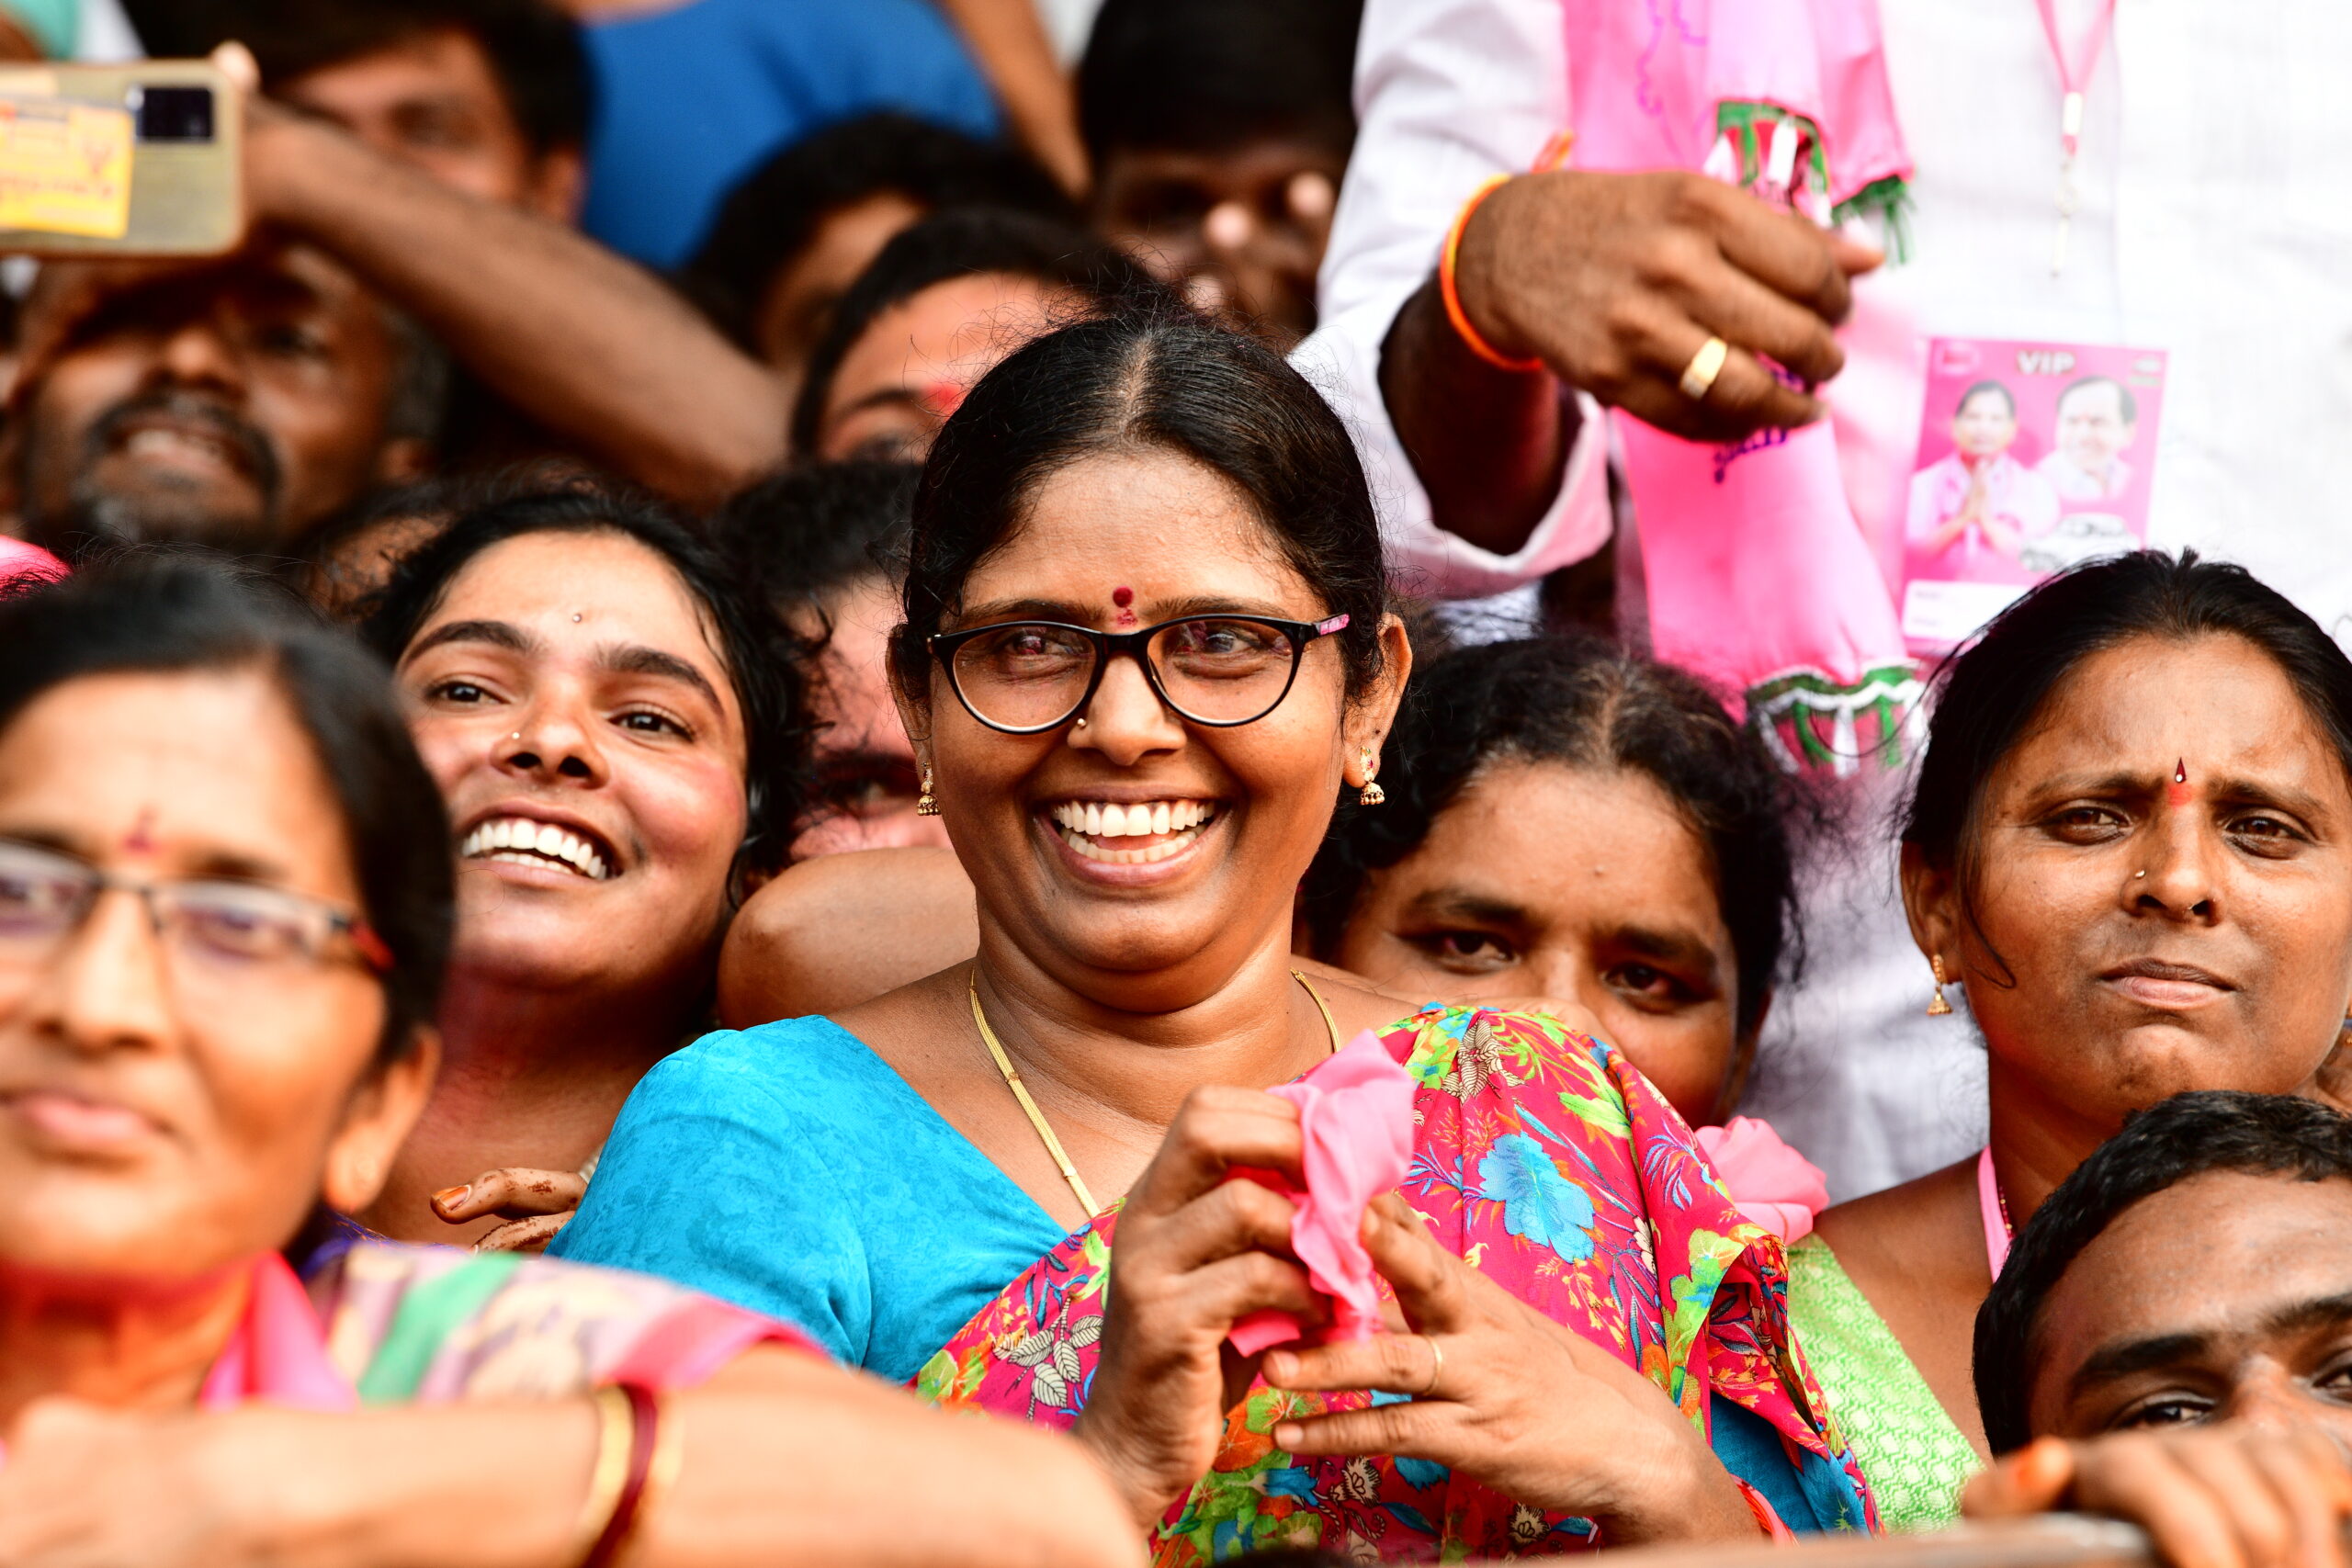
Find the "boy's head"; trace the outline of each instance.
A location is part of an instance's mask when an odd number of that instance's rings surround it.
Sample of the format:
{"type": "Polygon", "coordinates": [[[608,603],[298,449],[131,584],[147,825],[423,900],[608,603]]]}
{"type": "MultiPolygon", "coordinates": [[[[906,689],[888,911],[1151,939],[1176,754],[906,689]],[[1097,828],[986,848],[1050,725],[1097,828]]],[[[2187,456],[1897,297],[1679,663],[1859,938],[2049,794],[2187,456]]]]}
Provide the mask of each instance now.
{"type": "Polygon", "coordinates": [[[812,356],[797,399],[789,437],[795,457],[829,461],[862,458],[922,461],[940,428],[982,376],[1029,339],[1060,325],[1129,305],[1165,299],[1165,290],[1128,254],[1079,229],[1017,212],[973,207],[943,212],[914,224],[890,241],[843,296],[812,356]]]}
{"type": "Polygon", "coordinates": [[[1351,79],[1361,6],[1357,0],[1104,0],[1077,74],[1080,126],[1095,175],[1094,214],[1100,228],[1157,260],[1170,276],[1193,281],[1195,292],[1285,345],[1313,328],[1316,280],[1337,192],[1355,136],[1351,79]]]}
{"type": "Polygon", "coordinates": [[[2063,1182],[2025,1227],[1975,1323],[1974,1382],[1989,1443],[1996,1456],[2044,1435],[2078,1439],[2120,1429],[2233,1419],[2319,1425],[2352,1443],[2352,1118],[2301,1098],[2214,1091],[2177,1095],[2139,1114],[2063,1182]]]}
{"type": "Polygon", "coordinates": [[[933,212],[981,205],[1022,211],[1059,221],[1075,221],[1072,204],[1044,171],[1020,151],[895,112],[877,112],[845,120],[778,151],[731,191],[700,249],[684,269],[681,280],[720,326],[796,387],[842,294],[894,236],[933,212]]]}
{"type": "Polygon", "coordinates": [[[806,466],[763,479],[733,498],[713,522],[715,536],[799,645],[810,649],[812,706],[820,724],[814,745],[820,784],[791,849],[795,860],[847,850],[947,843],[936,818],[916,815],[920,786],[914,755],[891,698],[888,680],[888,638],[899,620],[899,582],[919,472],[912,464],[847,462],[806,466]]]}

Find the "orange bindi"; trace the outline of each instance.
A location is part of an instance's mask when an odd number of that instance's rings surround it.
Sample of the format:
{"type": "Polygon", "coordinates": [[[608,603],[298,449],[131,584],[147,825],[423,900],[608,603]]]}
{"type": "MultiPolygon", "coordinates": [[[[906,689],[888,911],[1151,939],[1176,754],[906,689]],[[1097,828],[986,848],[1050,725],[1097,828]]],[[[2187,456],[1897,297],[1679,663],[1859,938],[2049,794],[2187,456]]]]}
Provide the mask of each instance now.
{"type": "Polygon", "coordinates": [[[2167,786],[2166,798],[2169,805],[2176,807],[2187,806],[2193,801],[2195,794],[2193,787],[2189,784],[2185,766],[2185,758],[2177,761],[2173,782],[2167,786]]]}

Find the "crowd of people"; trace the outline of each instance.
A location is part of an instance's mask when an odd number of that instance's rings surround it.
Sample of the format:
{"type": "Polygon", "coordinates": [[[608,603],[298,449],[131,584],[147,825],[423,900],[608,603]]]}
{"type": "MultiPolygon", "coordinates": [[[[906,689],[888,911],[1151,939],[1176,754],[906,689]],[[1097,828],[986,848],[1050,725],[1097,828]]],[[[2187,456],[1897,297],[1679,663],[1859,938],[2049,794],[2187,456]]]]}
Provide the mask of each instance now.
{"type": "MultiPolygon", "coordinates": [[[[2352,100],[2215,12],[2046,1],[1960,22],[1934,0],[0,0],[0,55],[209,58],[236,125],[244,238],[225,255],[28,254],[8,263],[0,442],[0,1562],[663,1568],[754,1561],[1088,1564],[1452,1561],[1906,1531],[2078,1509],[2141,1526],[2170,1568],[2346,1568],[2352,1553],[2352,749],[2351,585],[2314,450],[2260,414],[2352,418],[2352,216],[2282,144],[2352,130],[2352,100]],[[2182,125],[2252,126],[2189,155],[2182,125]]],[[[2301,0],[2316,62],[2352,19],[2301,0]]]]}

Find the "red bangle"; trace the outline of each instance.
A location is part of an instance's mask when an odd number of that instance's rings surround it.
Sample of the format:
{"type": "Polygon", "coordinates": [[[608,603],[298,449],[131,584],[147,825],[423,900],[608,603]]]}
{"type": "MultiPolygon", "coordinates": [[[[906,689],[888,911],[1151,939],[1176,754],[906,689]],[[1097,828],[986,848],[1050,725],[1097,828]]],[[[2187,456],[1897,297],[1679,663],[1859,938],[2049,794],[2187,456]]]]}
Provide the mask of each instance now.
{"type": "Polygon", "coordinates": [[[657,1471],[657,1456],[662,1454],[662,1406],[658,1397],[642,1384],[628,1381],[598,1392],[600,1398],[616,1393],[627,1402],[629,1428],[627,1467],[609,1515],[578,1568],[610,1568],[627,1544],[641,1514],[657,1471]]]}
{"type": "Polygon", "coordinates": [[[1540,357],[1513,361],[1490,345],[1471,323],[1460,299],[1456,276],[1458,252],[1462,236],[1472,215],[1488,195],[1513,176],[1495,175],[1483,183],[1462,206],[1451,226],[1442,249],[1439,273],[1440,293],[1447,317],[1464,344],[1483,361],[1501,370],[1517,373],[1535,372],[1545,368],[1540,357]]]}
{"type": "Polygon", "coordinates": [[[1793,1544],[1796,1537],[1760,1492],[1748,1483],[1735,1476],[1733,1480],[1764,1535],[1777,1544],[1793,1544]]]}

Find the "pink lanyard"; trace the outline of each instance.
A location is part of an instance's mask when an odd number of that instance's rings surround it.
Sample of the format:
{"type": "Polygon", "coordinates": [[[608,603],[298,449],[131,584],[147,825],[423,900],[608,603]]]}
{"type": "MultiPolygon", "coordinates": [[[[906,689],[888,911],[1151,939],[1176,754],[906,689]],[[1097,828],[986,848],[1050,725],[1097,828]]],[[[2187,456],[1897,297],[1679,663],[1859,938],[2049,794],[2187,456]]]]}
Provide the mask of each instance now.
{"type": "Polygon", "coordinates": [[[2079,209],[2079,193],[2073,175],[2084,117],[2085,95],[2106,46],[2116,12],[2117,0],[2101,0],[2078,60],[2065,47],[2056,14],[2056,0],[2036,0],[2062,86],[2062,163],[2057,201],[2059,220],[2052,256],[2052,276],[2064,271],[2072,216],[2079,209]]]}
{"type": "Polygon", "coordinates": [[[2002,1271],[2010,1249],[2012,1231],[1989,1145],[1982,1152],[1978,1164],[1978,1182],[1987,1258],[1991,1274],[1996,1280],[2002,1271]]]}

